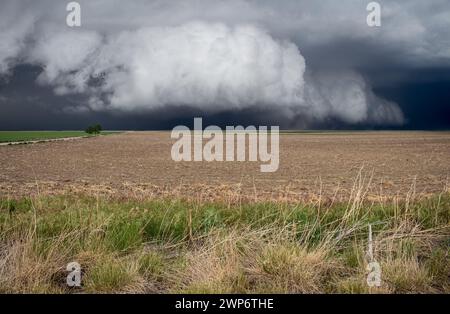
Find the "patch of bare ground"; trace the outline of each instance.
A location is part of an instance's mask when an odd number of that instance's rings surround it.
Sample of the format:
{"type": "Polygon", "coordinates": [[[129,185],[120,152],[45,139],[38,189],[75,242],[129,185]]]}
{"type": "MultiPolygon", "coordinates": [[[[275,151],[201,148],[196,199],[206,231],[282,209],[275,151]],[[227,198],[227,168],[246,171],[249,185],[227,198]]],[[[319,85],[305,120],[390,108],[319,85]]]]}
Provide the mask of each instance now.
{"type": "Polygon", "coordinates": [[[128,132],[104,137],[87,138],[75,141],[64,141],[0,147],[0,195],[19,196],[34,194],[58,194],[70,192],[95,195],[103,194],[123,198],[181,198],[207,200],[220,200],[228,202],[274,200],[299,201],[314,201],[319,199],[325,202],[348,198],[355,187],[364,186],[367,199],[392,198],[403,197],[412,190],[415,194],[425,196],[448,190],[447,182],[450,171],[450,132],[399,132],[297,133],[280,135],[280,165],[278,171],[273,173],[263,173],[259,171],[260,162],[174,162],[170,156],[171,147],[174,142],[170,137],[170,132],[128,132]]]}

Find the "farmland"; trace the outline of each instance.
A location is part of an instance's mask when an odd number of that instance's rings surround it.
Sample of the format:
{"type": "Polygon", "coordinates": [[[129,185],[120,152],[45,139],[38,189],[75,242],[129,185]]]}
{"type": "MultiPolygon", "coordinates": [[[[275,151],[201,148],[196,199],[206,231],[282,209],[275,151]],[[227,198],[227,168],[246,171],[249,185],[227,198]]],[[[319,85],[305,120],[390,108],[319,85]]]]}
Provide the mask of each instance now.
{"type": "Polygon", "coordinates": [[[309,201],[321,195],[322,199],[347,198],[359,174],[369,188],[368,193],[370,197],[406,195],[413,185],[416,193],[426,195],[440,192],[445,188],[450,169],[450,132],[371,132],[304,134],[280,135],[280,165],[278,171],[273,173],[260,173],[259,162],[174,162],[170,155],[172,140],[169,132],[130,132],[103,137],[87,138],[80,141],[65,141],[0,148],[0,194],[13,194],[54,193],[58,191],[79,191],[111,195],[153,197],[170,196],[219,200],[229,195],[239,194],[243,197],[254,200],[275,200],[287,198],[296,201],[309,201]]]}
{"type": "MultiPolygon", "coordinates": [[[[0,131],[0,143],[15,142],[39,141],[46,140],[68,138],[81,137],[90,136],[83,131],[0,131]]],[[[103,134],[109,134],[113,132],[103,132],[103,134]]]]}
{"type": "Polygon", "coordinates": [[[77,137],[86,136],[87,134],[83,131],[0,131],[0,142],[12,142],[31,141],[53,139],[60,138],[77,137]]]}
{"type": "Polygon", "coordinates": [[[70,293],[74,292],[227,293],[271,292],[288,293],[372,293],[449,292],[450,195],[448,186],[450,146],[450,132],[406,132],[292,133],[280,135],[280,166],[276,173],[261,173],[256,162],[173,162],[170,153],[172,142],[169,132],[128,132],[106,136],[64,141],[0,147],[0,237],[2,252],[0,259],[0,289],[4,292],[31,292],[70,293]],[[366,283],[367,250],[367,225],[373,224],[375,256],[383,271],[381,287],[368,287],[366,283]],[[84,269],[82,287],[74,290],[65,285],[65,264],[77,260],[84,269]]]}

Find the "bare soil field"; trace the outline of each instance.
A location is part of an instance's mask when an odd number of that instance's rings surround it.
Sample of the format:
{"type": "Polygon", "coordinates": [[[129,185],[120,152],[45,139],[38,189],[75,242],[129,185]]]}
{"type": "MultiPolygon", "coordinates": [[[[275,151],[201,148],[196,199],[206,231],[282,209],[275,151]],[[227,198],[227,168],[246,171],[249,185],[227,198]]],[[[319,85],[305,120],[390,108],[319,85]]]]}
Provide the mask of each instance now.
{"type": "Polygon", "coordinates": [[[120,197],[169,197],[174,196],[190,198],[241,200],[239,199],[262,200],[266,199],[313,200],[320,198],[330,201],[336,197],[347,198],[356,185],[359,190],[364,185],[368,197],[386,197],[405,196],[409,191],[423,195],[431,194],[448,190],[447,182],[450,172],[450,132],[366,132],[296,133],[280,135],[280,165],[278,171],[273,173],[260,173],[260,162],[173,162],[170,154],[173,141],[170,137],[170,132],[128,132],[73,141],[64,141],[0,147],[0,196],[20,196],[32,194],[57,194],[65,192],[77,192],[116,195],[120,197]]]}
{"type": "Polygon", "coordinates": [[[171,158],[172,141],[169,132],[128,132],[90,138],[0,147],[0,293],[449,293],[450,193],[447,183],[449,173],[450,133],[424,132],[353,132],[280,134],[280,169],[273,173],[260,173],[260,162],[174,162],[171,158]],[[66,265],[75,260],[83,271],[78,288],[67,286],[66,265]],[[375,286],[368,283],[373,274],[378,282],[375,286]],[[376,276],[374,260],[381,271],[376,276]]]}

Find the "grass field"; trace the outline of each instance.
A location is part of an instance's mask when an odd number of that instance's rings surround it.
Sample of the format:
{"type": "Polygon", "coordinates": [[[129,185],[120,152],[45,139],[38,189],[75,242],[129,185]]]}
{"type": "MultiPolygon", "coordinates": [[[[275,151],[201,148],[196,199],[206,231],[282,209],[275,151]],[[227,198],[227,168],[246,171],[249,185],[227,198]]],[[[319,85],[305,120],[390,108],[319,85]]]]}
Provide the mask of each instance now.
{"type": "Polygon", "coordinates": [[[254,203],[235,205],[220,203],[200,203],[177,200],[124,200],[76,195],[67,195],[14,199],[2,199],[0,203],[0,240],[3,248],[0,257],[0,292],[7,293],[27,292],[52,293],[90,292],[173,293],[409,293],[449,293],[449,250],[450,194],[444,193],[428,199],[418,200],[409,199],[400,203],[376,203],[364,201],[356,194],[349,202],[325,206],[321,204],[254,203]],[[382,287],[368,287],[366,280],[368,223],[373,223],[374,243],[374,257],[381,266],[382,287]],[[73,289],[65,286],[65,264],[76,260],[82,267],[82,288],[73,289]]]}
{"type": "MultiPolygon", "coordinates": [[[[0,131],[0,142],[14,142],[31,141],[53,139],[64,138],[90,136],[83,131],[0,131]]],[[[102,134],[108,134],[112,132],[102,132],[102,134]]]]}

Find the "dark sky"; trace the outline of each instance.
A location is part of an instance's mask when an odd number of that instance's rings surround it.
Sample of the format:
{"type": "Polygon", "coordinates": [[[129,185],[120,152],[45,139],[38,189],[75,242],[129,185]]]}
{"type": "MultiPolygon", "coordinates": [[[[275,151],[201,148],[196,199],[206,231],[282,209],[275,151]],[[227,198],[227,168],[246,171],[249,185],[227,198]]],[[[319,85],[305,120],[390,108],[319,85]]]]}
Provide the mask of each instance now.
{"type": "Polygon", "coordinates": [[[126,1],[80,1],[82,26],[71,28],[66,25],[65,1],[0,0],[0,130],[30,129],[81,129],[92,123],[101,123],[105,129],[169,129],[179,124],[192,125],[192,117],[204,117],[204,124],[229,125],[277,125],[285,129],[450,129],[450,7],[446,1],[381,1],[381,27],[369,27],[366,23],[368,1],[254,1],[250,0],[126,1]]]}

